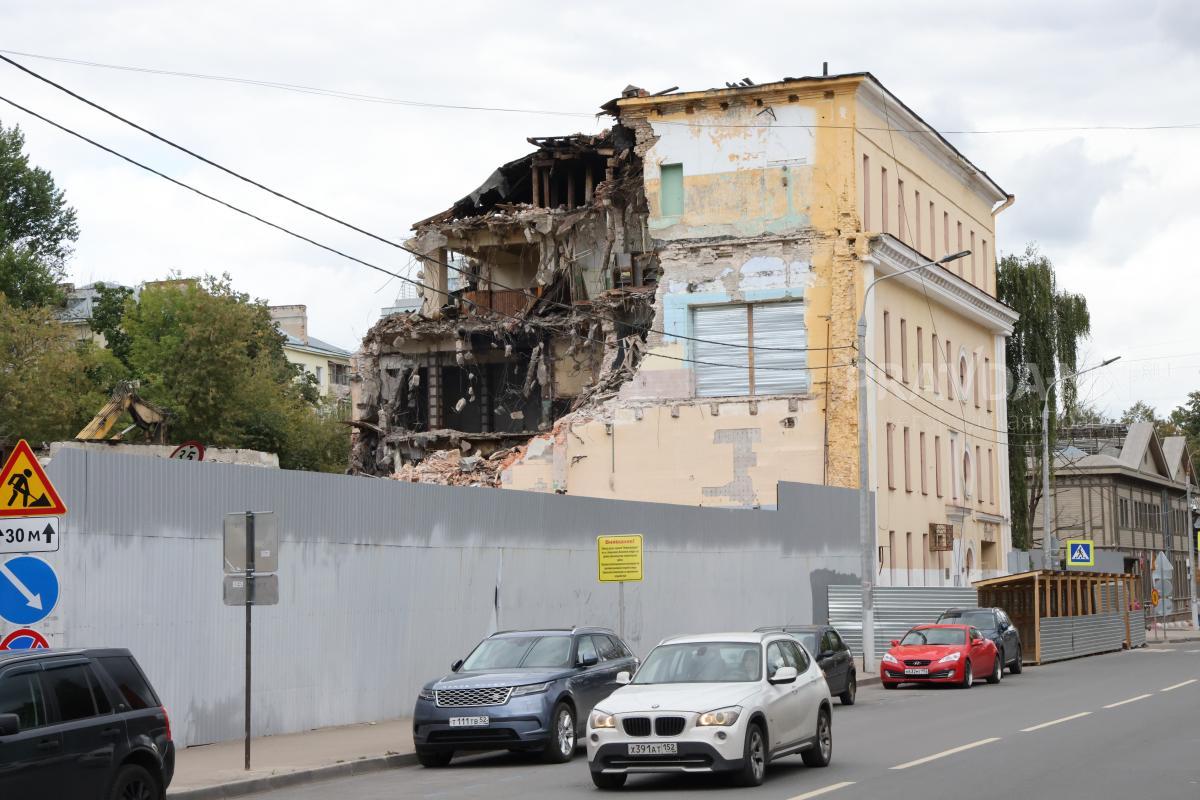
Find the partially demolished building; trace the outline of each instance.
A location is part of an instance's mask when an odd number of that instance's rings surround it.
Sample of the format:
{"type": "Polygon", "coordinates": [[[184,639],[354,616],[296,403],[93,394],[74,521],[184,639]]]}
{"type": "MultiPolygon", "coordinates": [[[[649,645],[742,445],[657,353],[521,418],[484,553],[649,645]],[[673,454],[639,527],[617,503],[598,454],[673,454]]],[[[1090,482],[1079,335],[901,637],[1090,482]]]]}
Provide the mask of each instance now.
{"type": "Polygon", "coordinates": [[[1004,342],[1017,316],[995,298],[995,218],[1013,199],[867,72],[654,94],[632,87],[602,108],[615,122],[602,134],[529,139],[535,151],[496,170],[483,185],[442,213],[415,224],[410,246],[423,257],[420,311],[384,317],[368,334],[358,358],[352,464],[361,472],[403,479],[736,508],[773,506],[779,480],[857,487],[859,392],[865,392],[882,584],[958,584],[1002,571],[1009,547],[1004,342]],[[867,353],[855,353],[855,322],[866,303],[867,353]],[[860,388],[854,377],[857,357],[867,358],[869,381],[860,388]],[[943,266],[932,261],[967,249],[971,253],[943,266]],[[894,274],[868,295],[865,286],[894,274]]]}

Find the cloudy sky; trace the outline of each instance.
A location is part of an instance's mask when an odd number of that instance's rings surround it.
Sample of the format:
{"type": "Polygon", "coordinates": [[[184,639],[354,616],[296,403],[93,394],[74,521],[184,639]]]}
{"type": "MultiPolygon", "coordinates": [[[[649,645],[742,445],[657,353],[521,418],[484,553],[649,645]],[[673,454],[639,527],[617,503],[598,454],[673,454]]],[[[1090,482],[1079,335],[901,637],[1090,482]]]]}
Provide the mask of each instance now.
{"type": "MultiPolygon", "coordinates": [[[[1187,235],[1200,229],[1200,128],[1127,129],[1200,124],[1199,4],[1192,2],[1012,2],[982,13],[961,2],[797,3],[526,3],[264,2],[260,0],[181,2],[7,0],[0,5],[0,49],[93,62],[266,81],[423,103],[525,109],[547,113],[452,110],[78,65],[13,55],[27,66],[209,157],[384,236],[402,240],[411,222],[437,212],[478,184],[497,164],[527,152],[525,137],[598,130],[591,113],[626,86],[704,88],[747,76],[761,83],[788,75],[818,74],[823,60],[836,72],[868,70],[935,126],[948,131],[958,147],[1019,199],[999,220],[1000,252],[1019,251],[1033,241],[1057,264],[1061,287],[1087,295],[1094,323],[1085,361],[1121,355],[1080,393],[1113,414],[1142,398],[1164,413],[1200,387],[1200,346],[1190,308],[1198,285],[1187,235]]],[[[276,304],[307,303],[312,334],[351,349],[398,292],[399,283],[230,213],[0,104],[0,123],[21,123],[34,162],[52,171],[79,212],[82,234],[71,268],[74,281],[113,280],[130,284],[167,275],[229,272],[238,288],[276,304]]],[[[408,268],[408,255],[308,215],[171,151],[1,63],[0,94],[185,181],[391,270],[408,268]]]]}

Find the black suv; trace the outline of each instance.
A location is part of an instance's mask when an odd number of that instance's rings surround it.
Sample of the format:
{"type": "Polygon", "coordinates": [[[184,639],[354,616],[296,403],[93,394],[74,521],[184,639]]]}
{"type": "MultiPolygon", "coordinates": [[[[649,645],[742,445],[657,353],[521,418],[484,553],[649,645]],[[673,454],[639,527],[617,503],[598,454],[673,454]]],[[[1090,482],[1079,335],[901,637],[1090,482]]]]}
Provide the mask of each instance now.
{"type": "Polygon", "coordinates": [[[73,800],[162,800],[173,775],[175,753],[166,711],[130,652],[122,649],[0,651],[0,798],[69,798],[73,800]]]}
{"type": "Polygon", "coordinates": [[[828,625],[785,625],[759,627],[755,632],[769,632],[778,631],[787,633],[802,643],[812,656],[816,659],[824,674],[831,695],[838,697],[843,705],[853,705],[856,698],[856,670],[853,654],[836,629],[828,625]]]}
{"type": "Polygon", "coordinates": [[[942,613],[936,622],[950,624],[963,624],[975,627],[988,639],[994,642],[1001,660],[1001,664],[1008,667],[1011,674],[1020,674],[1022,670],[1022,645],[1019,632],[1002,608],[952,608],[942,613]]]}

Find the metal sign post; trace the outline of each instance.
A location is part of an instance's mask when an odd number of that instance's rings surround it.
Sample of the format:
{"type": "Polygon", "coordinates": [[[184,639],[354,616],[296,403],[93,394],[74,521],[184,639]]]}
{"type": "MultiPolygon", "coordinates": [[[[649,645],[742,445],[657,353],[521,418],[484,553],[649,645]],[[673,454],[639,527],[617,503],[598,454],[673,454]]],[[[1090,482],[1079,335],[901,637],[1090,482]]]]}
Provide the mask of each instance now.
{"type": "Polygon", "coordinates": [[[641,581],[643,577],[643,537],[640,533],[611,536],[597,536],[597,545],[598,581],[603,582],[618,582],[618,611],[619,635],[623,640],[625,633],[624,582],[629,581],[641,581]]]}
{"type": "Polygon", "coordinates": [[[274,574],[278,568],[279,537],[277,520],[271,512],[248,512],[226,515],[224,527],[224,569],[223,592],[225,605],[244,607],[245,618],[244,747],[244,770],[249,771],[251,767],[252,692],[252,606],[257,605],[273,605],[278,603],[278,576],[274,574]]]}

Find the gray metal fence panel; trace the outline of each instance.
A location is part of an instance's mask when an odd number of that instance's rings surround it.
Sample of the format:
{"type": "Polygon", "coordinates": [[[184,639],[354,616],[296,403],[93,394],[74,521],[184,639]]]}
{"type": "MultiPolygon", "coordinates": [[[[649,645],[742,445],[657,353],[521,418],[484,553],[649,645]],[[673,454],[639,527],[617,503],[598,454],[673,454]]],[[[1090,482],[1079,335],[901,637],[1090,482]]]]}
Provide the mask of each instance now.
{"type": "MultiPolygon", "coordinates": [[[[943,611],[953,607],[968,607],[978,605],[977,591],[971,587],[875,587],[875,646],[877,657],[882,657],[891,640],[901,638],[913,625],[934,622],[943,611]]],[[[841,632],[847,644],[856,655],[862,655],[862,616],[861,587],[857,585],[836,585],[829,587],[829,622],[841,632]]]]}
{"type": "Polygon", "coordinates": [[[1122,649],[1125,638],[1125,622],[1123,613],[1049,618],[1041,620],[1041,662],[1045,663],[1122,649]]]}
{"type": "Polygon", "coordinates": [[[1146,645],[1147,641],[1146,622],[1145,610],[1140,609],[1130,612],[1130,647],[1140,647],[1146,645]]]}
{"type": "Polygon", "coordinates": [[[442,674],[484,636],[497,629],[595,624],[617,627],[618,586],[597,582],[596,535],[619,533],[645,534],[645,581],[624,586],[626,639],[640,657],[665,636],[825,618],[828,584],[858,580],[857,491],[828,487],[780,483],[777,510],[712,509],[489,489],[458,488],[240,466],[176,461],[90,450],[66,450],[55,456],[47,470],[70,510],[61,527],[62,551],[44,555],[61,577],[61,596],[51,616],[38,626],[56,646],[124,646],[134,651],[169,709],[178,745],[233,739],[241,735],[243,611],[221,603],[222,516],[248,509],[276,512],[280,529],[280,604],[254,610],[254,735],[277,734],[409,715],[421,684],[442,674]]]}
{"type": "Polygon", "coordinates": [[[1040,623],[1040,659],[1042,664],[1071,658],[1075,655],[1073,645],[1073,633],[1072,618],[1067,617],[1043,618],[1040,623]]]}

